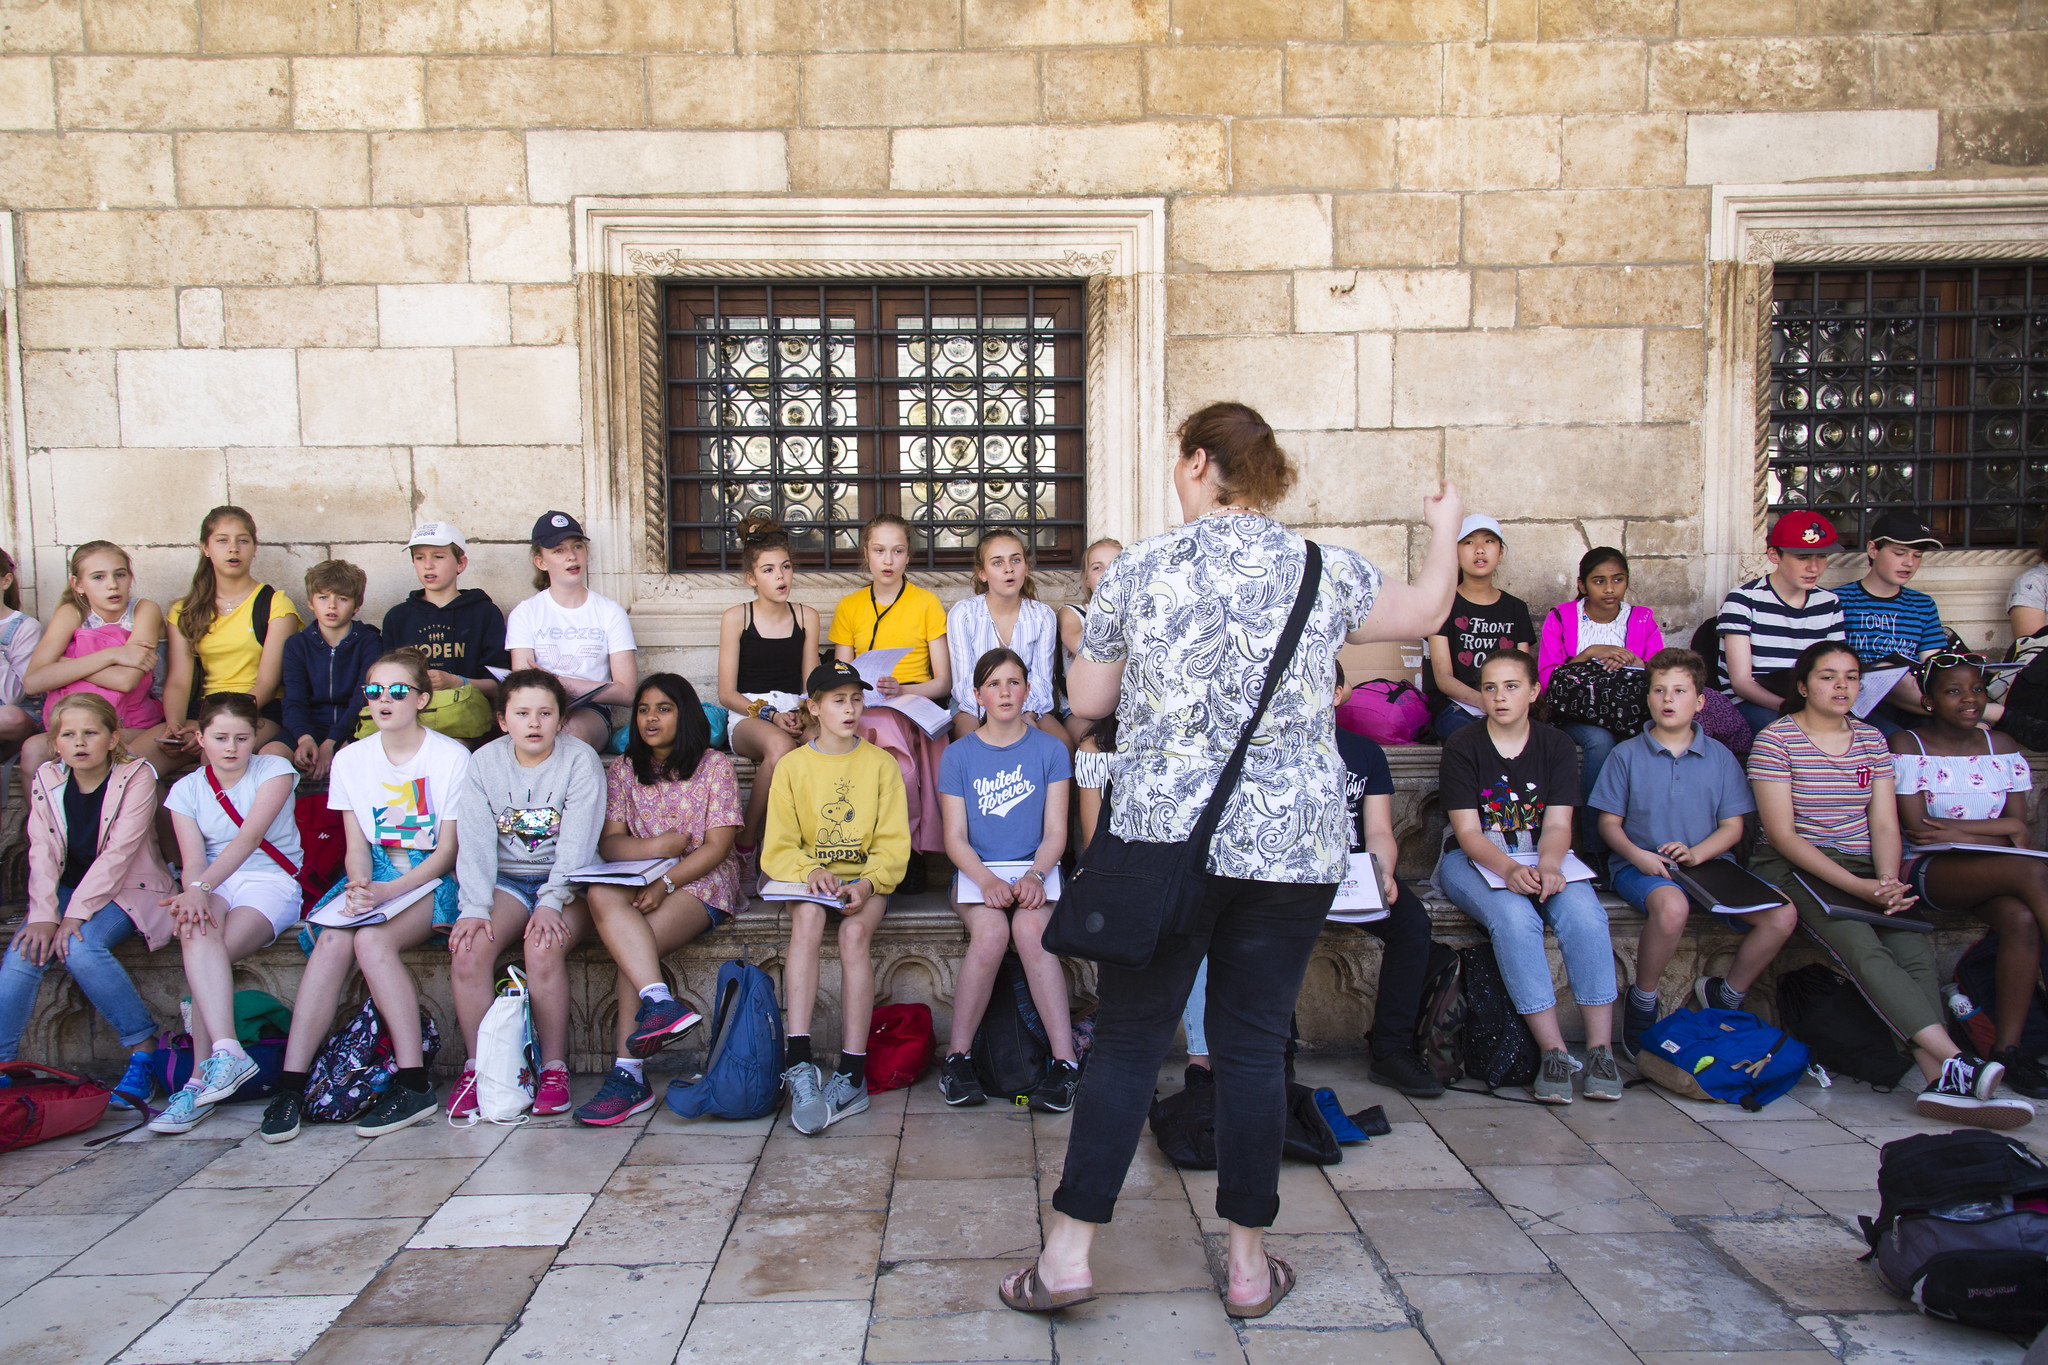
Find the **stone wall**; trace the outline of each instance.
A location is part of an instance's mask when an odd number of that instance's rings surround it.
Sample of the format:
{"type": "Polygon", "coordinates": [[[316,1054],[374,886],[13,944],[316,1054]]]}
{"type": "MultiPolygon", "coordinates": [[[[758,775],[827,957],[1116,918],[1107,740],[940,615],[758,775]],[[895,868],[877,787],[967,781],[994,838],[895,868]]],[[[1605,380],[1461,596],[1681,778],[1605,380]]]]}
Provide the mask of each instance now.
{"type": "Polygon", "coordinates": [[[1163,196],[1168,200],[1164,365],[1168,417],[1225,394],[1255,402],[1284,430],[1305,471],[1285,514],[1396,567],[1418,556],[1417,493],[1441,473],[1510,525],[1506,581],[1539,607],[1557,599],[1587,544],[1620,543],[1636,558],[1637,596],[1686,629],[1701,613],[1702,410],[1711,317],[1732,276],[1709,268],[1706,245],[1712,183],[1887,176],[1992,179],[2048,158],[2048,6],[2036,0],[605,0],[0,0],[0,208],[10,209],[18,266],[6,313],[20,424],[9,423],[13,547],[48,611],[66,547],[103,536],[136,548],[146,593],[167,601],[187,580],[199,514],[223,499],[251,507],[267,540],[258,570],[296,595],[304,566],[332,553],[366,565],[374,613],[414,586],[399,546],[415,518],[450,517],[473,539],[473,581],[508,603],[527,592],[521,539],[539,509],[584,510],[595,461],[590,321],[571,264],[575,196],[1163,196]]]}

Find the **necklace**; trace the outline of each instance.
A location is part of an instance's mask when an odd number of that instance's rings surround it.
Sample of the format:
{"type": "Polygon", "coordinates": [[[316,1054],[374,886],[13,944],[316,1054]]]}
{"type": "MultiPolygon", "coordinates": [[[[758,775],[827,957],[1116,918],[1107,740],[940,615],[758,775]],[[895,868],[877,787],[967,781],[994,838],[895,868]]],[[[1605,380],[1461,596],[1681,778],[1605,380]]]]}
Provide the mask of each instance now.
{"type": "Polygon", "coordinates": [[[1254,507],[1234,504],[1219,506],[1201,514],[1201,518],[1229,514],[1241,514],[1259,516],[1265,515],[1261,509],[1254,507]]]}

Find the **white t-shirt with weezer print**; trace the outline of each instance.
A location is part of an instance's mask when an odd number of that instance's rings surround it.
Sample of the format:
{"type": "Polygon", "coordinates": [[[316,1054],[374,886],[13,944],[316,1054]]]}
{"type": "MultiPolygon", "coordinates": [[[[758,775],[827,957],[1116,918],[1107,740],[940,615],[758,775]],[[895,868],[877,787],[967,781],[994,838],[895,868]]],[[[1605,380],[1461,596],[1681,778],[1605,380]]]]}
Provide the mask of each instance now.
{"type": "MultiPolygon", "coordinates": [[[[1249,716],[1299,587],[1306,549],[1303,537],[1260,515],[1232,514],[1205,516],[1129,547],[1110,567],[1090,605],[1079,659],[1124,664],[1117,753],[1112,766],[1112,830],[1123,839],[1174,843],[1189,836],[1249,716]]],[[[1285,883],[1336,883],[1343,879],[1350,842],[1346,821],[1344,769],[1334,738],[1335,653],[1347,634],[1362,624],[1379,594],[1381,572],[1354,550],[1324,546],[1322,583],[1300,641],[1250,746],[1242,776],[1217,828],[1208,869],[1221,876],[1285,883]]]]}
{"type": "Polygon", "coordinates": [[[611,678],[609,656],[613,653],[634,651],[636,644],[627,613],[616,601],[592,591],[583,606],[573,609],[562,607],[545,589],[517,605],[507,619],[506,648],[534,650],[536,666],[563,677],[599,681],[611,678]]]}

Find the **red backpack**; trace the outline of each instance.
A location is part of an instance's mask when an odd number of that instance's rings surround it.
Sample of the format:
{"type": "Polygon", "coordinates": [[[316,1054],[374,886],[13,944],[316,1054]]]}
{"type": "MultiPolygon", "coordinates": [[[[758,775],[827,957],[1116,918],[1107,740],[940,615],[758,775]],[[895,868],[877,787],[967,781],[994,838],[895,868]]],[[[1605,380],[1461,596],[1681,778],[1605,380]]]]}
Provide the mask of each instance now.
{"type": "Polygon", "coordinates": [[[91,1129],[99,1122],[110,1104],[112,1090],[86,1077],[31,1063],[17,1061],[0,1063],[0,1073],[9,1083],[0,1089],[0,1153],[91,1129]]]}
{"type": "Polygon", "coordinates": [[[297,796],[295,801],[294,816],[300,839],[303,861],[296,878],[303,889],[302,909],[309,912],[343,875],[346,849],[343,813],[329,808],[325,791],[297,796]]]}
{"type": "Polygon", "coordinates": [[[867,1051],[866,1086],[870,1095],[912,1085],[926,1073],[932,1061],[935,1041],[931,1009],[924,1003],[880,1005],[873,1013],[867,1051]]]}

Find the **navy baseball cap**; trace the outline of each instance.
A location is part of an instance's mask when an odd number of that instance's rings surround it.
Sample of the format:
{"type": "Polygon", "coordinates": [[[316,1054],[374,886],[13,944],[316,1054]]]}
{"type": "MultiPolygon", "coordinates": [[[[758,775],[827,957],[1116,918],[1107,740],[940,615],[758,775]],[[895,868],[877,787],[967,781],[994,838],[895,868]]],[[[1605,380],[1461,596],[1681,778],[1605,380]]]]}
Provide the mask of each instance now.
{"type": "Polygon", "coordinates": [[[569,539],[588,539],[587,535],[573,516],[565,512],[551,510],[542,514],[535,523],[531,535],[531,543],[541,548],[551,548],[569,539]]]}

